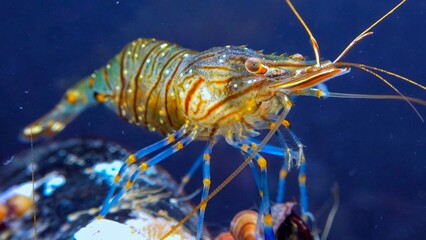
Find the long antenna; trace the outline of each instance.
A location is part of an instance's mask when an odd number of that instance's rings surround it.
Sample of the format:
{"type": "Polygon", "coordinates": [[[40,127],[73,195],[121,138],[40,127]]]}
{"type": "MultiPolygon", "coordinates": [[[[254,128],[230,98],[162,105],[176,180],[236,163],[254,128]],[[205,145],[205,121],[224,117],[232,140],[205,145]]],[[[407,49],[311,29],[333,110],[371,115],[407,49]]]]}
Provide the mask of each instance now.
{"type": "MultiPolygon", "coordinates": [[[[410,106],[415,112],[418,116],[423,123],[424,121],[424,120],[422,116],[419,112],[407,97],[400,92],[397,88],[383,77],[377,73],[362,65],[363,64],[349,63],[346,62],[344,63],[339,62],[341,63],[336,63],[337,67],[339,65],[355,67],[368,73],[374,76],[382,81],[392,89],[407,102],[410,106]]],[[[387,71],[383,70],[384,72],[390,74],[387,71]]],[[[373,67],[369,67],[373,69],[375,68],[373,67]]],[[[425,87],[419,84],[417,84],[423,87],[425,87]]]]}
{"type": "Polygon", "coordinates": [[[391,14],[403,4],[407,1],[406,0],[402,0],[402,1],[384,15],[361,33],[351,42],[333,62],[334,63],[335,63],[341,60],[352,48],[354,46],[361,40],[365,37],[371,35],[372,33],[374,33],[369,31],[386,18],[391,14]]]}
{"type": "Polygon", "coordinates": [[[310,38],[315,55],[316,63],[316,67],[321,67],[320,59],[320,55],[319,46],[317,42],[309,28],[302,18],[293,5],[290,0],[286,0],[286,2],[303,26],[308,34],[310,38]]]}

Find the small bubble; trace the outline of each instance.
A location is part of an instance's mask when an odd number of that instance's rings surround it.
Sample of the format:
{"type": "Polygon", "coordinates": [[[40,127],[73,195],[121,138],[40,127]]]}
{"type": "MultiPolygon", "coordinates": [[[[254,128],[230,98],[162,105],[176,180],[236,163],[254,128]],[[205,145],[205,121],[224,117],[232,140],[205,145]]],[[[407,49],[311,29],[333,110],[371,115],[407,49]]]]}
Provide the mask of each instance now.
{"type": "Polygon", "coordinates": [[[116,4],[119,4],[121,2],[117,1],[116,0],[116,4]]]}
{"type": "Polygon", "coordinates": [[[27,94],[31,91],[28,90],[25,90],[24,93],[27,94]]]}
{"type": "Polygon", "coordinates": [[[19,106],[19,109],[21,110],[25,109],[21,106],[19,106]]]}

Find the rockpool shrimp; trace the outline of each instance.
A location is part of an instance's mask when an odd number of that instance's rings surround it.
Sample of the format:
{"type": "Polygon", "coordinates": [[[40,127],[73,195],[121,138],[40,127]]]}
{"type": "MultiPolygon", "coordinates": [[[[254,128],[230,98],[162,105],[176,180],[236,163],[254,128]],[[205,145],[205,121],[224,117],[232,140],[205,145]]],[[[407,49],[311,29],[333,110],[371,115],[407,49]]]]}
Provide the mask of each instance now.
{"type": "Polygon", "coordinates": [[[139,174],[190,144],[193,140],[204,140],[208,143],[194,166],[203,165],[203,188],[201,202],[193,212],[200,210],[197,239],[201,238],[201,233],[206,203],[248,164],[252,168],[262,198],[259,213],[258,227],[263,228],[264,239],[274,239],[267,176],[267,160],[258,153],[261,152],[284,157],[280,175],[277,202],[282,202],[286,175],[292,163],[299,166],[300,202],[303,217],[309,216],[306,189],[306,169],[303,145],[289,126],[286,116],[292,107],[294,98],[300,96],[387,99],[405,100],[409,104],[415,103],[426,105],[425,101],[404,96],[380,74],[387,74],[426,90],[426,87],[400,75],[378,68],[365,65],[340,61],[354,45],[365,37],[371,35],[370,30],[405,2],[404,0],[354,39],[348,46],[334,61],[320,59],[319,46],[310,30],[289,0],[286,1],[309,35],[315,55],[315,60],[307,61],[301,54],[285,55],[269,55],[243,47],[228,46],[212,48],[202,52],[193,51],[168,42],[151,39],[139,39],[130,43],[104,66],[79,82],[68,90],[53,110],[24,129],[22,136],[27,139],[45,136],[53,136],[58,133],[81,112],[93,105],[103,103],[127,121],[165,135],[164,139],[140,150],[129,156],[119,171],[101,209],[100,216],[104,217],[133,184],[139,174]],[[329,92],[323,87],[323,83],[335,77],[348,73],[352,67],[360,69],[377,77],[398,93],[398,96],[378,95],[346,94],[329,92]],[[211,153],[216,142],[222,138],[231,145],[249,156],[243,164],[222,184],[209,196],[211,153]],[[282,146],[276,148],[266,144],[274,133],[282,146]],[[255,139],[261,130],[271,129],[262,142],[255,139]],[[132,174],[128,170],[130,165],[140,165],[132,174]],[[260,168],[259,172],[255,164],[260,168]]]}

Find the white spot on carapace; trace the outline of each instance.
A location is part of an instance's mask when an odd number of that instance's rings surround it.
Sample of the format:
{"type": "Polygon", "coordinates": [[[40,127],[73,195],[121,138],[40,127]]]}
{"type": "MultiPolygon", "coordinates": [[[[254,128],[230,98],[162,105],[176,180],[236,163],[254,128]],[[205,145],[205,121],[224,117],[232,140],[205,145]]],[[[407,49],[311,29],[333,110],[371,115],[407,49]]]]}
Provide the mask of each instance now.
{"type": "Polygon", "coordinates": [[[224,46],[229,49],[231,46],[229,45],[224,46]]]}
{"type": "Polygon", "coordinates": [[[144,48],[147,46],[144,44],[142,44],[141,47],[144,48]]]}
{"type": "Polygon", "coordinates": [[[164,51],[161,55],[163,58],[165,55],[164,51]]]}
{"type": "Polygon", "coordinates": [[[185,57],[185,58],[189,56],[190,55],[186,53],[182,56],[184,57],[185,57]]]}
{"type": "Polygon", "coordinates": [[[96,74],[94,73],[92,73],[91,76],[91,78],[96,78],[96,74]]]}
{"type": "Polygon", "coordinates": [[[201,96],[203,100],[209,100],[211,99],[211,95],[207,88],[203,87],[201,91],[201,96]]]}
{"type": "Polygon", "coordinates": [[[106,66],[107,69],[110,69],[111,67],[110,63],[109,65],[108,63],[106,66]]]}
{"type": "Polygon", "coordinates": [[[252,80],[248,80],[248,84],[251,84],[252,82],[252,80]]]}
{"type": "Polygon", "coordinates": [[[147,59],[146,62],[149,63],[152,61],[149,59],[147,59]]]}
{"type": "Polygon", "coordinates": [[[170,71],[169,69],[166,69],[164,73],[167,75],[171,72],[170,71]]]}
{"type": "Polygon", "coordinates": [[[163,49],[164,48],[168,46],[168,44],[166,43],[164,43],[159,47],[163,49]]]}
{"type": "Polygon", "coordinates": [[[188,73],[191,74],[192,74],[192,69],[190,69],[188,73]]]}
{"type": "Polygon", "coordinates": [[[130,55],[131,55],[131,51],[127,51],[127,54],[130,55]]]}
{"type": "Polygon", "coordinates": [[[233,84],[233,87],[236,88],[238,87],[238,84],[234,83],[236,84],[233,84]]]}
{"type": "Polygon", "coordinates": [[[128,74],[128,70],[125,69],[123,72],[125,76],[126,75],[128,74]]]}
{"type": "Polygon", "coordinates": [[[223,59],[219,59],[219,63],[223,63],[225,61],[223,59]]]}

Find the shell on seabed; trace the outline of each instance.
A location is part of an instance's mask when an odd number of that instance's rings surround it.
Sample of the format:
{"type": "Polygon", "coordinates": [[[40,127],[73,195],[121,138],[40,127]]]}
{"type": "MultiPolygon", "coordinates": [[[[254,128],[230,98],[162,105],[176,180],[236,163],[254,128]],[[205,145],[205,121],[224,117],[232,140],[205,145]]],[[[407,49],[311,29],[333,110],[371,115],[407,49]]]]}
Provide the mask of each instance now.
{"type": "Polygon", "coordinates": [[[256,238],[256,224],[258,216],[258,212],[251,210],[243,210],[236,214],[232,220],[231,223],[230,227],[230,231],[233,236],[236,240],[255,240],[256,238]]]}

